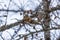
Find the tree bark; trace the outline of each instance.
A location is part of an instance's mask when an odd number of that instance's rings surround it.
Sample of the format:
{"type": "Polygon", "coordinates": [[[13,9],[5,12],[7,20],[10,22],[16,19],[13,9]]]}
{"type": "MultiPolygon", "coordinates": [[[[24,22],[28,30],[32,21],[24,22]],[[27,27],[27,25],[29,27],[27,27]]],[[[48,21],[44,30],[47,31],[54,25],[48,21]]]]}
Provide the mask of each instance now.
{"type": "Polygon", "coordinates": [[[44,27],[43,29],[45,30],[44,32],[44,36],[45,40],[51,40],[50,37],[50,30],[46,30],[49,28],[50,28],[49,24],[50,26],[50,20],[49,9],[49,4],[50,4],[48,0],[43,0],[43,5],[44,7],[43,8],[45,13],[44,22],[43,20],[44,25],[43,23],[44,27]]]}

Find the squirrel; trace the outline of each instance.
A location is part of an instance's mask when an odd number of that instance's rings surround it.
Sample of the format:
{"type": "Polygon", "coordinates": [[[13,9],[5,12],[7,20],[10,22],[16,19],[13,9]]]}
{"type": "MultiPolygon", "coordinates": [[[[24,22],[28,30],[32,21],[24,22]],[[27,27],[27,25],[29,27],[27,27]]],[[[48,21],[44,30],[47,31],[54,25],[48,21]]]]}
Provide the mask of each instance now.
{"type": "Polygon", "coordinates": [[[24,19],[23,17],[24,22],[28,22],[31,23],[32,22],[32,18],[30,17],[32,13],[32,10],[25,10],[24,13],[24,19]]]}
{"type": "Polygon", "coordinates": [[[30,22],[29,23],[32,21],[32,17],[31,19],[28,15],[25,15],[23,19],[25,23],[26,22],[30,22]]]}
{"type": "Polygon", "coordinates": [[[26,22],[33,24],[39,23],[39,21],[34,19],[35,17],[39,17],[40,18],[37,14],[32,14],[32,10],[27,10],[29,11],[24,11],[24,16],[23,21],[26,22]],[[28,15],[31,14],[30,16],[28,15]]]}

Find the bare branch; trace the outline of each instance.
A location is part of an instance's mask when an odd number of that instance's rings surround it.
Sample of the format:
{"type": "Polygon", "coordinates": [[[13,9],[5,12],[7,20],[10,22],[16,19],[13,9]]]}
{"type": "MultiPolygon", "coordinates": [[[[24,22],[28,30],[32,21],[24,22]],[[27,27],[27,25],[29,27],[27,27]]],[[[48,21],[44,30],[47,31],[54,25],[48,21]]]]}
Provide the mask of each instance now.
{"type": "MultiPolygon", "coordinates": [[[[0,31],[3,31],[7,29],[11,28],[20,24],[31,24],[23,21],[24,20],[19,20],[18,22],[12,23],[8,25],[4,25],[0,27],[0,31]]],[[[36,24],[40,25],[42,24],[33,22],[33,24],[36,24]]]]}
{"type": "Polygon", "coordinates": [[[51,12],[58,10],[60,10],[60,6],[57,5],[56,7],[52,7],[50,11],[51,12]]]}
{"type": "Polygon", "coordinates": [[[7,29],[11,28],[20,24],[20,23],[24,23],[21,21],[19,21],[8,25],[4,25],[0,27],[0,31],[3,31],[7,29]]]}
{"type": "MultiPolygon", "coordinates": [[[[41,30],[33,32],[28,33],[30,34],[23,35],[23,36],[18,39],[20,39],[31,34],[37,33],[45,31],[47,31],[42,29],[41,30]]],[[[47,30],[55,30],[60,29],[60,27],[56,27],[58,28],[54,27],[52,28],[48,28],[47,30]]],[[[19,36],[19,35],[18,34],[18,36],[19,36]]]]}

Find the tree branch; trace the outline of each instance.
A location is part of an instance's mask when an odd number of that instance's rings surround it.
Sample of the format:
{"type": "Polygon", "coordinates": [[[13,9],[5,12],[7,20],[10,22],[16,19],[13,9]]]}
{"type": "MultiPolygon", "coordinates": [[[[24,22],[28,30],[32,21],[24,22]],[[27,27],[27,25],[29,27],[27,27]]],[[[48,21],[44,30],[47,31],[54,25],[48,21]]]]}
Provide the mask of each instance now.
{"type": "MultiPolygon", "coordinates": [[[[45,30],[41,29],[41,30],[33,32],[31,32],[28,34],[26,34],[19,38],[20,39],[31,34],[42,32],[47,30],[45,30]]],[[[57,27],[53,27],[51,28],[46,29],[49,30],[55,30],[60,29],[60,27],[55,28],[57,27]]],[[[18,36],[19,36],[19,35],[18,34],[18,36]]]]}
{"type": "Polygon", "coordinates": [[[58,10],[60,10],[60,6],[58,4],[56,7],[52,7],[50,11],[51,12],[58,10]]]}
{"type": "Polygon", "coordinates": [[[7,29],[11,28],[20,24],[21,23],[23,23],[23,21],[19,21],[8,25],[4,25],[0,27],[0,31],[3,31],[7,29]]]}
{"type": "MultiPolygon", "coordinates": [[[[8,25],[4,25],[0,27],[0,32],[5,30],[11,28],[20,24],[29,24],[27,25],[32,24],[32,23],[25,22],[22,20],[17,21],[19,22],[12,23],[8,25]]],[[[35,24],[42,25],[40,23],[36,23],[34,21],[33,24],[35,24]]]]}

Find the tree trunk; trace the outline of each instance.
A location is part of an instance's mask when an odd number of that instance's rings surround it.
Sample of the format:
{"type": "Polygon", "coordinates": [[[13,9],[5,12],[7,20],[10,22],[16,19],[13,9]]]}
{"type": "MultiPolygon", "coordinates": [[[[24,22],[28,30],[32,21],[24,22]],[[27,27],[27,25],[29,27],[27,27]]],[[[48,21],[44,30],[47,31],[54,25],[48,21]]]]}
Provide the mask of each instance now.
{"type": "Polygon", "coordinates": [[[49,26],[50,24],[50,20],[49,9],[49,1],[47,0],[43,0],[43,5],[44,7],[43,8],[45,13],[44,22],[43,20],[44,26],[43,30],[44,28],[44,36],[45,40],[50,40],[50,30],[46,30],[51,27],[49,26]]]}

